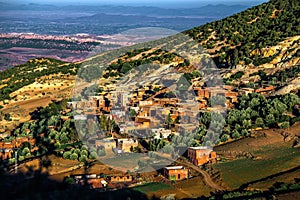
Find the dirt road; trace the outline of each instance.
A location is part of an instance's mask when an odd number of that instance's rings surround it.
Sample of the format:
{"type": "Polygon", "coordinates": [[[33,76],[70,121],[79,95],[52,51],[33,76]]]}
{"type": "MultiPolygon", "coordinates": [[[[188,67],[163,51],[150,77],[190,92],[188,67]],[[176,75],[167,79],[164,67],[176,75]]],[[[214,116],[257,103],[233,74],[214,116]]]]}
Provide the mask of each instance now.
{"type": "Polygon", "coordinates": [[[217,191],[223,191],[226,189],[222,187],[214,182],[210,176],[207,172],[201,169],[197,166],[196,166],[191,163],[187,162],[183,162],[178,160],[178,161],[175,162],[181,165],[185,166],[194,170],[200,173],[203,177],[206,184],[210,187],[216,190],[217,191]]]}

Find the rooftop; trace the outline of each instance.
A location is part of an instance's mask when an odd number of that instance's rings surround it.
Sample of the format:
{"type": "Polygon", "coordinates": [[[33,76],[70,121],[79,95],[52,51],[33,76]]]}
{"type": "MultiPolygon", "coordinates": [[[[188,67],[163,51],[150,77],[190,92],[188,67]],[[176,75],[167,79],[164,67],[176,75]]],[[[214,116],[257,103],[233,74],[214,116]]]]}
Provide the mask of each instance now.
{"type": "Polygon", "coordinates": [[[189,149],[200,150],[212,150],[212,147],[205,146],[201,146],[199,147],[189,147],[189,149]]]}
{"type": "Polygon", "coordinates": [[[181,169],[185,169],[185,167],[183,166],[171,166],[169,167],[165,167],[165,169],[170,170],[176,170],[181,169]]]}

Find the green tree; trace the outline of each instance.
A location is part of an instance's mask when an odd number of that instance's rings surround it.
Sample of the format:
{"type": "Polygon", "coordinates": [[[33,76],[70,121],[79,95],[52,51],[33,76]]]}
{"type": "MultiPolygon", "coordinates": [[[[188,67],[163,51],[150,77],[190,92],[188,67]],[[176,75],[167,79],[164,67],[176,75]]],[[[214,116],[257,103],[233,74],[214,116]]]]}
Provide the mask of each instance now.
{"type": "Polygon", "coordinates": [[[68,151],[63,153],[63,158],[66,159],[70,159],[71,154],[72,153],[68,151]]]}
{"type": "Polygon", "coordinates": [[[88,151],[86,150],[81,150],[80,155],[82,156],[83,155],[88,156],[88,151]]]}
{"type": "Polygon", "coordinates": [[[173,121],[171,117],[171,114],[169,113],[166,118],[165,123],[166,124],[168,129],[170,128],[173,123],[173,121]]]}
{"type": "Polygon", "coordinates": [[[24,156],[19,156],[18,160],[21,162],[22,161],[25,159],[24,156]]]}
{"type": "Polygon", "coordinates": [[[83,155],[79,157],[79,161],[82,162],[86,162],[87,160],[87,156],[85,155],[83,155]]]}
{"type": "Polygon", "coordinates": [[[244,129],[241,131],[241,135],[247,137],[251,134],[247,131],[249,130],[244,129]]]}
{"type": "Polygon", "coordinates": [[[242,121],[242,124],[245,129],[247,129],[251,128],[252,124],[251,125],[251,120],[246,120],[246,119],[242,121]]]}
{"type": "Polygon", "coordinates": [[[74,153],[73,152],[70,156],[70,159],[73,160],[77,160],[78,158],[78,154],[74,153]]]}
{"type": "Polygon", "coordinates": [[[286,129],[290,127],[290,123],[288,122],[284,122],[280,124],[280,128],[285,129],[286,129]]]}
{"type": "Polygon", "coordinates": [[[102,156],[101,157],[106,155],[105,149],[99,149],[98,152],[98,156],[102,156]]]}
{"type": "Polygon", "coordinates": [[[103,113],[100,117],[100,126],[101,130],[106,131],[107,131],[107,120],[105,115],[103,113]]]}
{"type": "Polygon", "coordinates": [[[135,117],[137,113],[136,112],[134,109],[131,109],[129,112],[130,117],[133,118],[135,117]]]}
{"type": "Polygon", "coordinates": [[[264,127],[264,120],[260,117],[258,117],[255,121],[256,128],[257,127],[264,127]]]}
{"type": "Polygon", "coordinates": [[[274,127],[275,123],[275,118],[273,114],[268,114],[266,117],[266,123],[268,127],[274,127]]]}
{"type": "Polygon", "coordinates": [[[52,115],[48,121],[48,125],[51,126],[58,126],[60,122],[60,117],[56,115],[53,115],[53,117],[52,115]]]}
{"type": "Polygon", "coordinates": [[[235,139],[241,138],[240,137],[240,133],[236,130],[234,130],[232,134],[232,138],[235,139]]]}
{"type": "Polygon", "coordinates": [[[95,151],[91,151],[90,155],[89,156],[90,159],[96,159],[97,157],[97,153],[95,151]]]}
{"type": "Polygon", "coordinates": [[[26,154],[30,153],[30,149],[27,147],[25,147],[22,151],[22,155],[26,155],[26,154]]]}
{"type": "Polygon", "coordinates": [[[123,64],[121,69],[120,72],[124,74],[125,74],[129,71],[131,70],[132,66],[127,62],[123,64]]]}
{"type": "Polygon", "coordinates": [[[11,117],[9,113],[5,113],[4,115],[4,119],[7,121],[11,121],[11,117]]]}
{"type": "Polygon", "coordinates": [[[70,184],[75,184],[75,182],[74,178],[70,177],[66,177],[64,181],[65,183],[70,184]]]}
{"type": "Polygon", "coordinates": [[[69,134],[65,132],[64,132],[59,135],[59,139],[60,143],[65,144],[69,142],[69,139],[67,135],[69,134]]]}

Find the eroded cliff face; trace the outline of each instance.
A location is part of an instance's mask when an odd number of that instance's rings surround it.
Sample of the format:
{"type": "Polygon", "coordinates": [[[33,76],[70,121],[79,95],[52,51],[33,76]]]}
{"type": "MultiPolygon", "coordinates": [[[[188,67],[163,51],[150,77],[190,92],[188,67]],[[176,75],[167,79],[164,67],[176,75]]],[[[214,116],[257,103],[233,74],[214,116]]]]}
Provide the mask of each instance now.
{"type": "MultiPolygon", "coordinates": [[[[256,74],[260,71],[263,71],[267,76],[271,76],[282,71],[287,70],[300,65],[300,35],[291,37],[278,43],[277,45],[263,48],[261,49],[256,49],[251,52],[251,56],[257,56],[263,58],[271,58],[269,62],[262,64],[258,66],[254,66],[252,63],[248,65],[241,63],[234,68],[236,69],[224,70],[222,74],[222,77],[227,79],[236,73],[241,71],[244,72],[243,76],[239,78],[232,81],[231,83],[237,86],[242,84],[253,83],[260,83],[264,82],[263,78],[256,74]]],[[[295,73],[293,78],[288,78],[286,81],[282,82],[274,94],[282,95],[300,89],[300,79],[299,74],[295,73]]]]}
{"type": "Polygon", "coordinates": [[[258,67],[265,68],[273,68],[280,67],[284,65],[295,65],[300,62],[299,61],[299,55],[296,54],[298,53],[299,54],[300,44],[300,35],[292,37],[291,37],[285,40],[284,40],[276,45],[275,46],[267,47],[260,49],[253,50],[250,55],[252,56],[257,55],[264,58],[274,57],[271,62],[261,65],[258,67]]]}

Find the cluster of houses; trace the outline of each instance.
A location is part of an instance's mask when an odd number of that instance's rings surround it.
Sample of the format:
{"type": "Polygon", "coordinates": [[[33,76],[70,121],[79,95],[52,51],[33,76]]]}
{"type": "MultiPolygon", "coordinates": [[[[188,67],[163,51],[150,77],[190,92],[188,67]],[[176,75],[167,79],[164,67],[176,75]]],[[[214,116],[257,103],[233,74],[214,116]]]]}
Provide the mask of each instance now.
{"type": "Polygon", "coordinates": [[[107,138],[99,140],[95,140],[95,147],[105,149],[106,155],[110,156],[112,155],[130,152],[132,152],[134,148],[137,148],[139,144],[138,140],[133,138],[124,138],[114,139],[112,136],[111,138],[107,138]]]}
{"type": "MultiPolygon", "coordinates": [[[[91,188],[98,189],[109,187],[113,187],[117,184],[130,184],[134,182],[134,178],[131,174],[115,175],[101,175],[92,174],[88,175],[71,175],[76,184],[83,185],[89,185],[91,188]]],[[[209,147],[190,147],[188,150],[188,157],[191,163],[198,166],[206,164],[215,161],[217,157],[216,153],[209,147]]],[[[189,178],[189,169],[183,166],[168,166],[162,169],[162,175],[167,179],[171,181],[177,181],[187,179],[189,178]]]]}
{"type": "MultiPolygon", "coordinates": [[[[254,92],[263,94],[267,94],[274,91],[274,87],[269,85],[264,85],[256,90],[251,88],[236,88],[232,86],[200,87],[193,87],[194,96],[196,101],[182,100],[171,94],[168,88],[158,85],[148,85],[134,89],[129,93],[125,90],[113,88],[106,89],[97,96],[89,96],[87,100],[69,102],[69,106],[74,109],[79,113],[78,119],[88,119],[84,116],[99,116],[105,114],[107,118],[112,118],[117,122],[121,136],[135,130],[144,130],[144,134],[148,138],[167,140],[170,135],[180,134],[181,131],[193,131],[198,125],[197,115],[201,109],[208,109],[210,98],[217,95],[225,97],[227,107],[233,107],[238,101],[239,95],[246,95],[254,92]],[[172,125],[166,123],[167,116],[173,123],[172,125]]],[[[120,138],[112,136],[111,138],[95,139],[95,147],[105,149],[107,155],[114,155],[122,153],[131,152],[139,146],[139,141],[133,137],[120,138]]],[[[217,155],[211,147],[189,147],[187,151],[187,158],[193,165],[200,166],[209,163],[213,163],[217,160],[217,155]]],[[[163,169],[163,175],[171,181],[175,181],[189,178],[189,169],[183,166],[168,166],[163,169]]],[[[134,178],[128,174],[124,176],[111,176],[105,179],[97,176],[88,180],[94,188],[103,187],[109,182],[115,183],[118,182],[131,182],[134,178]]],[[[77,183],[83,178],[77,178],[77,183]]],[[[143,138],[140,134],[138,138],[143,138]]]]}
{"type": "MultiPolygon", "coordinates": [[[[205,164],[212,163],[216,162],[217,156],[216,151],[215,153],[211,147],[204,146],[202,147],[189,147],[187,156],[190,162],[195,165],[197,166],[201,166],[205,164]]],[[[170,166],[164,168],[164,176],[170,180],[175,181],[189,178],[189,170],[183,166],[170,166]]]]}
{"type": "Polygon", "coordinates": [[[35,139],[31,137],[18,137],[16,138],[10,142],[0,141],[0,160],[5,160],[13,157],[13,155],[14,149],[22,147],[22,145],[26,142],[30,143],[32,146],[35,145],[35,139]]]}
{"type": "Polygon", "coordinates": [[[173,121],[177,122],[174,128],[176,132],[182,129],[188,129],[197,125],[197,115],[201,109],[208,109],[210,98],[217,95],[226,97],[226,107],[233,107],[235,103],[237,103],[239,96],[255,92],[263,94],[267,94],[274,91],[274,86],[268,85],[264,85],[260,88],[256,89],[250,88],[241,88],[237,89],[236,87],[227,85],[211,87],[193,87],[194,97],[195,100],[182,100],[173,95],[165,95],[171,92],[168,88],[165,88],[161,85],[147,85],[129,92],[121,88],[110,88],[110,90],[106,90],[97,96],[89,96],[87,100],[69,102],[69,106],[78,111],[82,111],[82,115],[101,115],[104,113],[111,116],[122,126],[121,131],[140,128],[144,128],[163,127],[162,121],[163,123],[169,114],[173,121]],[[129,110],[133,110],[137,115],[129,116],[129,110]],[[134,119],[129,120],[130,117],[134,119]]]}
{"type": "Polygon", "coordinates": [[[94,189],[101,189],[106,188],[110,186],[111,187],[115,186],[117,184],[121,184],[132,183],[133,181],[133,176],[128,174],[118,175],[106,175],[88,174],[79,174],[75,175],[71,175],[75,182],[75,184],[82,185],[82,186],[87,185],[94,189]]]}

